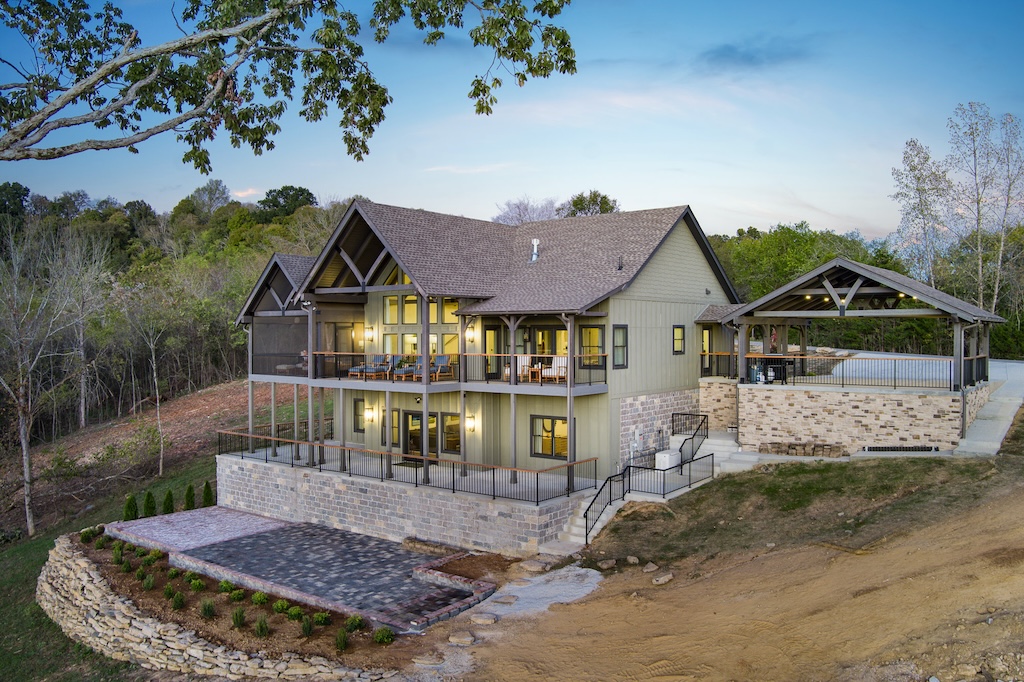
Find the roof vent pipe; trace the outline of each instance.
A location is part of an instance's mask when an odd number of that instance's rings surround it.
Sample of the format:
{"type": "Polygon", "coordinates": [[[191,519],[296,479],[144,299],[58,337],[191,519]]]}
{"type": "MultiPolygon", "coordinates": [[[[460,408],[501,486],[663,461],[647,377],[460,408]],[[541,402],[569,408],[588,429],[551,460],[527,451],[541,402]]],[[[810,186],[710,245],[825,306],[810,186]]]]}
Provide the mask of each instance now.
{"type": "Polygon", "coordinates": [[[539,257],[539,248],[540,240],[534,237],[531,242],[533,247],[532,252],[530,258],[530,262],[536,262],[539,257]]]}

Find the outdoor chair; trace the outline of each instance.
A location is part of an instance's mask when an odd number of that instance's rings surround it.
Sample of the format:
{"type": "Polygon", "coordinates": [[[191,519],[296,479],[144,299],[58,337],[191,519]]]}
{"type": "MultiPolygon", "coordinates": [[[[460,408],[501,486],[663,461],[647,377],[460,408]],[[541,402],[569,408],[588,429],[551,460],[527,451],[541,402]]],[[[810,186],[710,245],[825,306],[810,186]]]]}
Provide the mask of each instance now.
{"type": "Polygon", "coordinates": [[[435,364],[430,368],[434,381],[439,381],[442,377],[448,379],[454,380],[454,372],[449,355],[441,355],[436,357],[435,364]]]}
{"type": "Polygon", "coordinates": [[[389,378],[390,373],[394,371],[398,362],[400,361],[401,357],[397,355],[391,355],[389,359],[388,356],[380,356],[385,360],[367,371],[368,378],[375,379],[385,379],[389,378]]]}
{"type": "Polygon", "coordinates": [[[558,383],[567,381],[568,371],[568,356],[555,356],[550,367],[546,367],[541,370],[541,380],[552,380],[558,383]]]}
{"type": "MultiPolygon", "coordinates": [[[[417,377],[422,377],[422,368],[423,366],[421,362],[416,362],[416,363],[408,365],[395,369],[393,373],[395,378],[399,380],[416,380],[417,377]]],[[[417,356],[409,356],[412,357],[419,357],[417,356]]]]}
{"type": "Polygon", "coordinates": [[[348,370],[348,378],[367,378],[367,374],[375,371],[378,367],[386,362],[386,355],[373,355],[371,356],[365,356],[363,364],[354,366],[348,370]]]}

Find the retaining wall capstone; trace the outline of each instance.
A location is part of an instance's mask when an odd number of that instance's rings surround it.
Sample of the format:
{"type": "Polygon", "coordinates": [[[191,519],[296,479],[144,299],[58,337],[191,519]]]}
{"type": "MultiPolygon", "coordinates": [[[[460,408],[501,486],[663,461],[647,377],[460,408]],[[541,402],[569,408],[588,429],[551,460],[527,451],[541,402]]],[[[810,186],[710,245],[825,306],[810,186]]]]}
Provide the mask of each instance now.
{"type": "Polygon", "coordinates": [[[58,537],[37,581],[36,600],[45,613],[73,640],[116,660],[132,662],[146,669],[221,676],[230,679],[247,679],[382,680],[396,675],[397,671],[352,669],[321,657],[306,657],[286,653],[279,658],[233,650],[210,642],[177,624],[165,623],[143,614],[130,599],[115,594],[92,561],[75,546],[75,535],[58,537]]]}

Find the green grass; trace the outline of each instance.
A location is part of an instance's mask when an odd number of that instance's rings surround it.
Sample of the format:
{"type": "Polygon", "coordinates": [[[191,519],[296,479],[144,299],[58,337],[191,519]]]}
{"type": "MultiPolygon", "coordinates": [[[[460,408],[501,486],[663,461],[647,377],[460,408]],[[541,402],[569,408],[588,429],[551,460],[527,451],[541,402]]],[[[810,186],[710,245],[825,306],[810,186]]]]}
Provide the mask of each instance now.
{"type": "MultiPolygon", "coordinates": [[[[37,577],[57,536],[93,525],[120,519],[125,489],[108,498],[97,502],[94,508],[77,519],[69,520],[32,538],[7,547],[0,554],[0,601],[4,606],[0,611],[0,677],[10,681],[37,680],[78,682],[119,681],[136,668],[130,664],[116,662],[70,641],[33,600],[37,577]]],[[[214,480],[216,471],[215,458],[205,456],[168,472],[160,481],[139,482],[131,487],[137,493],[147,486],[161,494],[170,487],[181,493],[189,482],[214,480]]]]}

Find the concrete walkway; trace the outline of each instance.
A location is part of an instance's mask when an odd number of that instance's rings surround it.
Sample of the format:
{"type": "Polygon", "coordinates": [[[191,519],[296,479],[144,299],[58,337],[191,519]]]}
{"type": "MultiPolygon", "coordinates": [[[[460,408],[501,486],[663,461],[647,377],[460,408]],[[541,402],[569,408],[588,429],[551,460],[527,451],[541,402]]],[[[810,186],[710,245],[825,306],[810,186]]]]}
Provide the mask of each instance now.
{"type": "Polygon", "coordinates": [[[991,456],[997,453],[1012,424],[1014,418],[1024,401],[1024,361],[991,360],[989,364],[990,381],[996,386],[987,403],[979,412],[977,417],[956,449],[953,455],[974,456],[991,456]]]}
{"type": "Polygon", "coordinates": [[[211,507],[132,521],[107,524],[107,533],[141,547],[157,548],[168,553],[171,565],[326,610],[361,615],[370,620],[387,625],[400,632],[421,629],[479,603],[493,592],[495,585],[441,573],[436,568],[450,560],[408,550],[398,543],[307,523],[291,523],[221,507],[211,507]]]}

